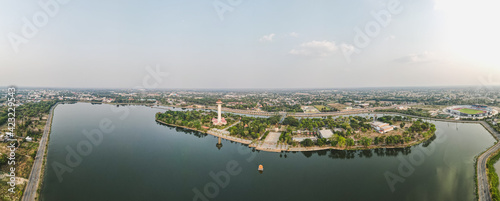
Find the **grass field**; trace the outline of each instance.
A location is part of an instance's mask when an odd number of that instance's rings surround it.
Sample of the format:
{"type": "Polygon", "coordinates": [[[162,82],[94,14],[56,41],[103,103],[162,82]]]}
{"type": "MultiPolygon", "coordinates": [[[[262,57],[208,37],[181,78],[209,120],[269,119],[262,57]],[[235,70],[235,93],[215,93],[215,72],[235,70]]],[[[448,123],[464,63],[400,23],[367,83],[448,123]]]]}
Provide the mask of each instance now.
{"type": "Polygon", "coordinates": [[[348,106],[343,104],[337,103],[330,103],[327,105],[333,108],[335,108],[339,110],[343,110],[348,106]]]}
{"type": "Polygon", "coordinates": [[[314,105],[314,107],[320,111],[327,106],[319,105],[314,105]]]}
{"type": "Polygon", "coordinates": [[[470,115],[484,113],[484,111],[471,109],[465,108],[463,108],[459,110],[461,112],[467,114],[472,114],[470,115]]]}

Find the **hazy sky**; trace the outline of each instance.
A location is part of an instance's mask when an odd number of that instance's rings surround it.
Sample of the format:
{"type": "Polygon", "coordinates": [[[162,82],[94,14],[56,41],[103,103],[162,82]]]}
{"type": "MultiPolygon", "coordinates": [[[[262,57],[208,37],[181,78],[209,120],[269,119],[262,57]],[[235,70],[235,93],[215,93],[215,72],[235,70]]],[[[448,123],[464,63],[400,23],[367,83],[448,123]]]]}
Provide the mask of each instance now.
{"type": "Polygon", "coordinates": [[[498,58],[500,42],[499,0],[403,0],[399,1],[367,0],[334,1],[330,0],[303,1],[295,0],[182,0],[177,1],[81,0],[38,0],[32,1],[0,0],[0,86],[13,85],[39,87],[116,87],[125,88],[138,87],[179,88],[308,88],[316,87],[327,88],[350,87],[464,85],[499,84],[500,62],[498,58]],[[156,68],[163,73],[150,75],[156,68]]]}

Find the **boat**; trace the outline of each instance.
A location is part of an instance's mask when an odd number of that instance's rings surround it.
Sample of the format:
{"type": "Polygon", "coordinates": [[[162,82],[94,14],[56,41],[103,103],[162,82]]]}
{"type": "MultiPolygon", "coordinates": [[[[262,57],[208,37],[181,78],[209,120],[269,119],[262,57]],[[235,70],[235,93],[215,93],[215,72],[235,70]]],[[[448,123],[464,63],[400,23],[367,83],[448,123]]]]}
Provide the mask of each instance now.
{"type": "Polygon", "coordinates": [[[259,165],[258,169],[259,171],[263,171],[264,170],[263,165],[259,165]]]}

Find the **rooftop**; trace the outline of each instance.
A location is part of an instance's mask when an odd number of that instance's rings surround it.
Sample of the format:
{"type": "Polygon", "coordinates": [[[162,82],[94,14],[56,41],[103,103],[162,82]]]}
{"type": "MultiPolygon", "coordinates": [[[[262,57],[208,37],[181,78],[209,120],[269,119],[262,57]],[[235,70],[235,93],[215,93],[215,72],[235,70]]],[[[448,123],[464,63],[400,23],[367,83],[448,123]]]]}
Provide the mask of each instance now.
{"type": "Polygon", "coordinates": [[[319,133],[320,131],[320,136],[323,138],[329,138],[333,136],[333,134],[331,130],[330,129],[326,129],[324,130],[320,130],[319,133]]]}

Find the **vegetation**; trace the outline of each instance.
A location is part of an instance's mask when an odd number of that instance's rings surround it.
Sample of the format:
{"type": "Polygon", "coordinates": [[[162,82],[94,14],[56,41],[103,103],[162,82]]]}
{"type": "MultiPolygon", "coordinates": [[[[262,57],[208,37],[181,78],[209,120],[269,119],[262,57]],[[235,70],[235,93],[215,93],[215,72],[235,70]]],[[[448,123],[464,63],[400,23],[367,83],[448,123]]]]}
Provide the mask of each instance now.
{"type": "MultiPolygon", "coordinates": [[[[315,140],[307,138],[299,144],[304,147],[315,146],[332,146],[344,148],[348,148],[356,145],[363,146],[367,148],[373,145],[400,145],[409,143],[428,138],[433,135],[436,129],[435,125],[420,119],[415,121],[410,118],[399,116],[386,116],[378,117],[376,120],[388,123],[392,125],[396,123],[400,124],[403,129],[399,131],[393,131],[388,134],[379,134],[375,137],[372,135],[377,132],[371,128],[370,122],[375,120],[373,117],[368,117],[354,116],[346,117],[304,118],[298,119],[292,116],[288,116],[282,121],[281,134],[277,142],[295,146],[298,144],[292,139],[298,135],[301,137],[311,137],[317,134],[317,130],[324,128],[334,130],[334,136],[329,139],[319,138],[315,140]],[[408,122],[409,127],[405,128],[408,122]]],[[[264,140],[270,132],[271,128],[278,124],[281,117],[277,115],[271,117],[265,118],[242,116],[226,113],[224,115],[229,124],[225,126],[213,126],[210,120],[218,114],[212,112],[193,110],[186,111],[167,111],[164,113],[158,113],[156,118],[160,121],[173,125],[187,127],[206,132],[210,128],[223,128],[233,124],[234,126],[227,129],[230,135],[245,139],[256,140],[264,140]],[[240,123],[234,124],[238,119],[240,123]]]]}
{"type": "Polygon", "coordinates": [[[370,146],[372,142],[372,138],[364,137],[361,139],[361,144],[366,147],[370,146]]]}
{"type": "Polygon", "coordinates": [[[42,119],[48,114],[51,107],[57,103],[57,101],[43,101],[36,103],[27,103],[16,108],[16,120],[18,121],[16,124],[16,129],[15,131],[17,136],[28,136],[32,137],[36,139],[40,138],[43,133],[43,129],[47,120],[42,119]]]}
{"type": "Polygon", "coordinates": [[[297,104],[295,105],[281,104],[283,105],[272,105],[264,104],[262,108],[261,109],[268,112],[279,112],[283,111],[295,113],[296,112],[303,112],[303,111],[300,106],[300,105],[297,104]]]}
{"type": "Polygon", "coordinates": [[[197,110],[179,111],[170,111],[170,110],[163,113],[156,113],[156,119],[165,123],[177,126],[181,126],[194,129],[205,132],[212,128],[222,129],[236,123],[238,119],[241,122],[227,129],[231,135],[246,139],[258,139],[262,136],[266,137],[269,132],[265,130],[272,125],[278,123],[280,116],[274,116],[267,118],[262,118],[243,116],[227,113],[222,114],[228,123],[224,126],[214,126],[212,123],[212,118],[217,116],[216,112],[201,111],[197,110]]]}
{"type": "MultiPolygon", "coordinates": [[[[217,116],[217,113],[213,112],[208,112],[195,110],[183,111],[173,111],[169,110],[164,113],[156,113],[156,119],[169,124],[191,128],[199,130],[206,131],[205,127],[214,127],[211,122],[212,118],[217,116]]],[[[228,124],[234,120],[226,118],[227,116],[224,115],[228,124]]]]}
{"type": "Polygon", "coordinates": [[[0,126],[6,123],[8,119],[8,114],[7,107],[2,107],[4,108],[0,108],[0,126]]]}
{"type": "Polygon", "coordinates": [[[321,112],[334,112],[339,110],[333,107],[331,107],[327,105],[315,105],[313,106],[321,112]]]}
{"type": "MultiPolygon", "coordinates": [[[[27,142],[19,138],[15,143],[17,147],[15,161],[16,166],[15,173],[19,180],[28,178],[34,161],[39,144],[36,139],[41,137],[43,133],[43,129],[46,123],[44,119],[49,112],[50,108],[58,102],[54,101],[40,101],[42,102],[28,103],[21,105],[16,108],[16,125],[15,134],[20,137],[29,136],[34,138],[35,142],[27,142]]],[[[5,143],[0,150],[0,172],[4,173],[9,172],[10,167],[7,163],[7,155],[10,151],[7,149],[5,143]]],[[[16,186],[14,194],[8,193],[4,193],[0,198],[2,200],[20,200],[24,189],[24,184],[16,186]]],[[[0,192],[8,192],[9,186],[7,183],[8,177],[4,177],[0,182],[0,192]]],[[[7,115],[7,110],[3,107],[0,111],[0,126],[7,124],[2,118],[7,115]]]]}
{"type": "Polygon", "coordinates": [[[245,117],[241,117],[241,122],[232,127],[228,129],[231,135],[236,136],[247,139],[258,139],[263,135],[266,133],[266,128],[270,127],[270,122],[269,118],[265,118],[245,117]]]}
{"type": "Polygon", "coordinates": [[[309,147],[314,146],[314,142],[310,139],[306,139],[302,141],[301,144],[301,145],[305,147],[309,147]]]}
{"type": "Polygon", "coordinates": [[[266,131],[262,137],[261,140],[264,140],[270,132],[271,131],[266,131]]]}
{"type": "Polygon", "coordinates": [[[487,165],[488,179],[490,190],[490,191],[492,198],[493,201],[499,201],[500,199],[500,191],[498,190],[499,184],[499,178],[496,172],[494,165],[500,158],[500,152],[498,152],[496,153],[488,159],[487,165]]]}

